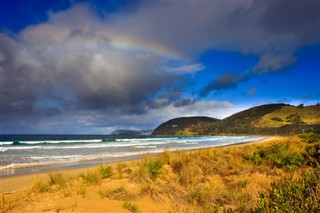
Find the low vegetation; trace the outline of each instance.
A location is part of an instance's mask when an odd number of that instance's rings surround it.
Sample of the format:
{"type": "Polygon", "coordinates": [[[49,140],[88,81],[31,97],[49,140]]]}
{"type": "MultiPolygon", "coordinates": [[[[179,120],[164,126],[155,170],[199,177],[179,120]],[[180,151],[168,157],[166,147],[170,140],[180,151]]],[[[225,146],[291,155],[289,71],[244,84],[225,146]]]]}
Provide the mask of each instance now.
{"type": "Polygon", "coordinates": [[[84,184],[87,185],[96,185],[101,183],[101,177],[99,173],[99,171],[87,171],[87,172],[80,175],[80,177],[81,177],[84,184]]]}
{"type": "MultiPolygon", "coordinates": [[[[1,208],[3,212],[21,211],[28,206],[36,206],[38,202],[46,202],[41,197],[56,197],[65,201],[59,208],[61,212],[77,210],[77,205],[96,196],[102,203],[108,200],[120,202],[124,202],[120,208],[133,212],[148,212],[143,204],[146,200],[160,206],[165,206],[163,212],[319,212],[320,187],[319,146],[319,134],[303,134],[295,137],[283,137],[267,142],[194,151],[179,151],[174,153],[166,151],[158,156],[146,156],[138,161],[101,166],[96,170],[90,170],[85,173],[73,176],[62,173],[50,173],[47,180],[37,180],[31,190],[25,192],[28,196],[22,196],[18,199],[8,194],[2,195],[1,208]],[[72,204],[67,200],[71,197],[78,198],[77,203],[72,204]]],[[[58,207],[49,207],[53,210],[58,207]]]]}
{"type": "Polygon", "coordinates": [[[101,190],[100,193],[100,197],[103,198],[108,198],[114,200],[130,200],[134,199],[136,195],[131,192],[128,190],[127,190],[125,186],[121,186],[116,188],[111,189],[101,190]]]}
{"type": "Polygon", "coordinates": [[[258,203],[256,207],[252,209],[252,212],[262,213],[273,212],[320,212],[320,169],[316,169],[305,173],[297,179],[293,179],[292,177],[283,179],[278,182],[272,184],[271,189],[265,194],[261,194],[258,199],[258,203]]]}
{"type": "Polygon", "coordinates": [[[299,134],[299,137],[303,139],[303,141],[307,142],[308,143],[316,143],[320,142],[320,134],[318,133],[302,133],[304,134],[299,134]]]}
{"type": "Polygon", "coordinates": [[[98,172],[100,175],[101,179],[106,179],[111,177],[113,170],[114,169],[110,166],[105,167],[101,165],[99,168],[98,172]]]}
{"type": "Polygon", "coordinates": [[[274,166],[279,168],[283,168],[293,170],[305,165],[307,160],[303,157],[302,153],[298,152],[290,151],[289,146],[289,144],[277,144],[269,147],[263,148],[256,151],[252,154],[243,156],[245,157],[243,158],[249,161],[250,161],[256,165],[269,165],[274,166]]]}

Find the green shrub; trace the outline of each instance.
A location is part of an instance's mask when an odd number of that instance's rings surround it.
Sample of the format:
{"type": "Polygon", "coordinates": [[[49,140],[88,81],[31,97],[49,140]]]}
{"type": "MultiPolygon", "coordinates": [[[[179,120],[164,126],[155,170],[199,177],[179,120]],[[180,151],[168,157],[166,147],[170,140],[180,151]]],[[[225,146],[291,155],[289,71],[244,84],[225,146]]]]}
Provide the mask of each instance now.
{"type": "Polygon", "coordinates": [[[313,144],[306,147],[306,149],[308,160],[308,164],[313,167],[318,167],[320,164],[320,143],[315,143],[317,144],[313,144]]]}
{"type": "Polygon", "coordinates": [[[294,181],[292,178],[285,178],[281,180],[277,183],[273,183],[270,190],[266,195],[262,194],[260,196],[258,199],[258,204],[255,208],[251,209],[251,212],[263,212],[261,213],[274,212],[320,212],[320,169],[317,170],[313,170],[302,175],[302,177],[294,181]]]}
{"type": "Polygon", "coordinates": [[[149,177],[152,179],[155,179],[159,177],[161,173],[161,169],[164,163],[162,163],[164,162],[158,159],[156,159],[145,163],[144,166],[147,169],[149,177]]]}
{"type": "Polygon", "coordinates": [[[311,143],[315,143],[320,142],[320,134],[318,133],[302,133],[304,134],[299,134],[300,139],[301,138],[306,142],[311,143]]]}
{"type": "Polygon", "coordinates": [[[254,153],[250,155],[246,155],[245,154],[244,159],[253,163],[257,165],[259,165],[263,164],[264,161],[263,160],[261,157],[259,152],[254,152],[254,153]]]}
{"type": "Polygon", "coordinates": [[[298,168],[306,164],[306,160],[305,159],[301,153],[289,151],[289,145],[279,144],[272,146],[255,151],[253,154],[244,156],[244,159],[253,163],[257,165],[270,165],[275,166],[279,168],[283,168],[290,169],[290,170],[298,168]]]}
{"type": "Polygon", "coordinates": [[[111,178],[109,177],[112,175],[113,169],[111,166],[107,166],[107,167],[100,166],[98,172],[99,170],[100,177],[103,179],[111,178]]]}
{"type": "Polygon", "coordinates": [[[280,168],[286,168],[292,170],[296,169],[306,164],[305,158],[303,157],[301,153],[293,152],[291,153],[287,153],[282,157],[280,161],[277,165],[280,168]]]}

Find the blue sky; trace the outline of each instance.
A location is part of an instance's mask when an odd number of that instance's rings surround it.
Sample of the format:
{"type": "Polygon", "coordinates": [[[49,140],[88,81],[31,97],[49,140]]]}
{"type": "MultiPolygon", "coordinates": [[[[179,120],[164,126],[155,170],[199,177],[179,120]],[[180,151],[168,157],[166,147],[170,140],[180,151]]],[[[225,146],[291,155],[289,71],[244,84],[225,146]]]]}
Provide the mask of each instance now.
{"type": "Polygon", "coordinates": [[[221,119],[239,111],[258,105],[270,103],[279,103],[312,105],[320,102],[320,3],[316,1],[192,1],[171,1],[163,0],[147,1],[59,0],[53,1],[35,0],[0,1],[0,10],[1,116],[0,133],[71,134],[106,134],[118,129],[153,129],[162,122],[175,117],[203,115],[221,119]]]}

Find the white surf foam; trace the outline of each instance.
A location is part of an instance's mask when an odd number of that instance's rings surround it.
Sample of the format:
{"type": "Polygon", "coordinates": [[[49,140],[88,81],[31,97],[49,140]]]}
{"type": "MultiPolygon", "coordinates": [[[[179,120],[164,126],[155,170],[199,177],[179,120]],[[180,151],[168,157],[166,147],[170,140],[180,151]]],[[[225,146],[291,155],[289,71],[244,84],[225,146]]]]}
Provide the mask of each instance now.
{"type": "Polygon", "coordinates": [[[37,141],[19,141],[20,144],[42,144],[46,143],[51,144],[68,143],[95,143],[102,142],[102,139],[96,139],[92,140],[53,140],[37,141]]]}
{"type": "Polygon", "coordinates": [[[13,143],[13,141],[2,141],[4,142],[0,142],[0,145],[12,145],[13,143]]]}

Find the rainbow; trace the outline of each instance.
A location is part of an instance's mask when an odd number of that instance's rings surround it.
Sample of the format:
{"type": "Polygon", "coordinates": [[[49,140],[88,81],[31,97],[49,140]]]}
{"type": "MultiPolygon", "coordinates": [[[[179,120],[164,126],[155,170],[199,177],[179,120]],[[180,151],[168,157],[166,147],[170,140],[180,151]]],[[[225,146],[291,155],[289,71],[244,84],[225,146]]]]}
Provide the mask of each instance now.
{"type": "Polygon", "coordinates": [[[144,42],[131,38],[117,35],[111,39],[111,46],[117,49],[129,51],[140,51],[150,53],[161,56],[165,58],[174,60],[185,61],[185,59],[179,54],[171,49],[168,48],[155,43],[150,43],[144,42]]]}

